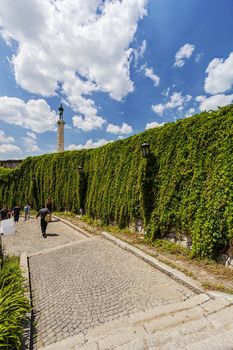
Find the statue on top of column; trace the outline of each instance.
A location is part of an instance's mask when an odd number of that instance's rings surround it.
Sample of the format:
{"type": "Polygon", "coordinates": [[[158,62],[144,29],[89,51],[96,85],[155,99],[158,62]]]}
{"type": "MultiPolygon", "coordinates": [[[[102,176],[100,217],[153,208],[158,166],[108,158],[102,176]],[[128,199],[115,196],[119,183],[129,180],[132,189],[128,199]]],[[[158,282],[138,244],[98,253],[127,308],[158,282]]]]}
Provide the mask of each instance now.
{"type": "Polygon", "coordinates": [[[58,109],[59,111],[59,119],[63,120],[63,115],[64,109],[62,105],[62,103],[58,109]]]}

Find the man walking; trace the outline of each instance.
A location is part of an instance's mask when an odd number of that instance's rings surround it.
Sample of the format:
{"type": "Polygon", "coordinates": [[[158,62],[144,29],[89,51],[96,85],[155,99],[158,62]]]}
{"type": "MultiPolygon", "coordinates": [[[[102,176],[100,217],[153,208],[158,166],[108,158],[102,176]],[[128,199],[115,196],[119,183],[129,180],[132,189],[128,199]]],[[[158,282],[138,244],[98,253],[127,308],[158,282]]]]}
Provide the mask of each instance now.
{"type": "Polygon", "coordinates": [[[18,223],[20,214],[20,209],[21,211],[20,205],[17,205],[13,208],[12,213],[13,211],[14,221],[16,223],[18,223]]]}
{"type": "Polygon", "coordinates": [[[44,204],[43,204],[41,209],[39,211],[36,216],[36,220],[40,215],[41,220],[40,223],[41,224],[41,228],[42,236],[45,238],[47,238],[46,231],[47,226],[48,222],[46,221],[46,217],[47,215],[50,216],[50,212],[47,207],[46,209],[44,204]]]}
{"type": "Polygon", "coordinates": [[[29,220],[30,212],[30,208],[29,204],[25,204],[27,205],[24,207],[24,221],[29,220]]]}

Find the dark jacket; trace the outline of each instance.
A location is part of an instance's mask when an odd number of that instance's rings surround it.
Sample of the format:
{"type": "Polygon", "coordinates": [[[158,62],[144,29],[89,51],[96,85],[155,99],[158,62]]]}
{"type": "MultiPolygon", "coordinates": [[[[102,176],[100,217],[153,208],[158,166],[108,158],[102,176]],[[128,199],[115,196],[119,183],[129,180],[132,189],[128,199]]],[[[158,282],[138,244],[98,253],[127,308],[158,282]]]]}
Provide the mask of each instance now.
{"type": "Polygon", "coordinates": [[[48,214],[50,214],[50,212],[48,208],[42,208],[42,210],[41,208],[37,214],[36,218],[38,218],[40,216],[42,218],[46,218],[44,217],[48,214]]]}

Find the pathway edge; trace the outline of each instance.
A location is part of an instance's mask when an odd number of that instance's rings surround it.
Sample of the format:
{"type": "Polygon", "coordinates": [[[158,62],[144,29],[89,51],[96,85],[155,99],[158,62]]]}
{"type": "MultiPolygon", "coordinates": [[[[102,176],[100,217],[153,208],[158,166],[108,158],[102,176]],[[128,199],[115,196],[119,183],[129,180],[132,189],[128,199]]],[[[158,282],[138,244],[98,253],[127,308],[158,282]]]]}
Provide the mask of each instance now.
{"type": "Polygon", "coordinates": [[[149,264],[167,275],[180,283],[184,285],[193,291],[198,294],[203,293],[209,296],[210,298],[215,299],[215,297],[207,292],[201,288],[200,284],[196,281],[187,276],[183,273],[161,262],[157,259],[145,253],[141,250],[119,239],[107,232],[102,232],[102,237],[110,241],[126,251],[128,251],[149,264]]]}
{"type": "Polygon", "coordinates": [[[32,341],[32,329],[33,311],[32,304],[31,291],[30,276],[27,253],[21,253],[20,256],[20,266],[23,278],[24,278],[25,282],[25,289],[24,293],[29,302],[30,308],[30,310],[26,315],[28,321],[26,321],[24,327],[24,331],[22,343],[22,350],[27,350],[31,349],[32,341]]]}
{"type": "Polygon", "coordinates": [[[60,216],[56,216],[52,214],[52,216],[56,219],[57,219],[62,222],[66,224],[74,229],[85,236],[89,238],[94,237],[86,231],[73,224],[67,220],[64,219],[59,217],[60,216]]]}

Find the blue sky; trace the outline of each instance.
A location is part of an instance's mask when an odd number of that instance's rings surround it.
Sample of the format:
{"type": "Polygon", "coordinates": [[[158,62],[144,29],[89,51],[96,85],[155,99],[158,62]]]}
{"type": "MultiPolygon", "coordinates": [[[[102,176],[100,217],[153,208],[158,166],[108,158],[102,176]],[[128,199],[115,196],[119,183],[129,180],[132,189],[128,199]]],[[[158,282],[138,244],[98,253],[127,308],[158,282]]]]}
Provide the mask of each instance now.
{"type": "Polygon", "coordinates": [[[233,0],[227,0],[84,0],[16,0],[12,2],[8,0],[1,0],[0,15],[0,159],[17,159],[56,151],[56,125],[58,108],[61,102],[64,106],[65,132],[65,150],[94,147],[141,132],[150,127],[161,127],[164,123],[187,117],[205,110],[213,110],[221,106],[233,103],[233,0]]]}

